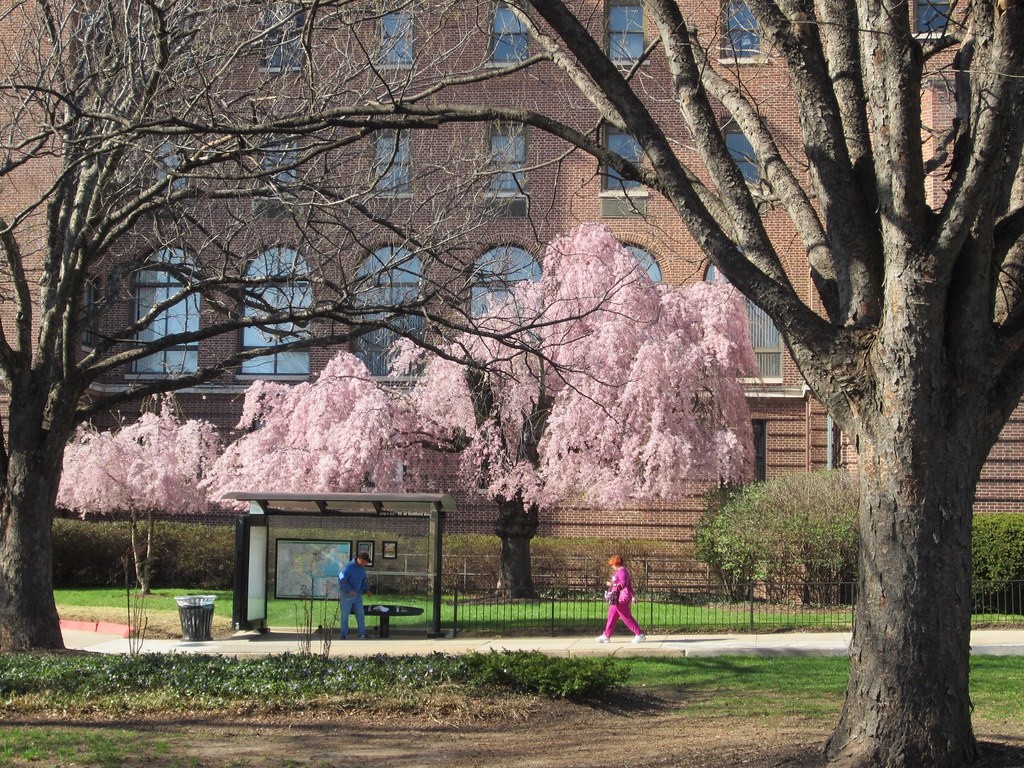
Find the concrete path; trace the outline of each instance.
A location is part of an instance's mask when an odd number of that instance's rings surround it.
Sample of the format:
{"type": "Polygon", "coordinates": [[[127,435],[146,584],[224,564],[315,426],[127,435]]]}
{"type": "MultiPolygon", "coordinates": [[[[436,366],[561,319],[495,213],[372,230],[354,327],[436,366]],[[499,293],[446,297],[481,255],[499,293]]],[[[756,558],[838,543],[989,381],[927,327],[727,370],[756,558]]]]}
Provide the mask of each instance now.
{"type": "MultiPolygon", "coordinates": [[[[427,638],[420,636],[397,635],[383,639],[332,639],[330,656],[386,654],[395,655],[530,650],[558,656],[591,655],[675,655],[697,657],[732,655],[770,656],[805,655],[839,656],[848,653],[850,633],[789,633],[754,635],[738,634],[701,635],[651,635],[643,644],[633,644],[628,633],[618,633],[608,644],[600,644],[592,637],[487,637],[427,638]]],[[[301,638],[292,631],[270,629],[266,634],[243,632],[228,638],[208,641],[192,641],[172,639],[145,639],[140,650],[146,653],[203,653],[243,657],[299,652],[301,638]]],[[[64,625],[63,632],[66,647],[104,653],[129,653],[129,642],[118,625],[100,625],[94,629],[64,625]]],[[[1024,656],[1024,630],[978,630],[972,633],[972,653],[976,655],[1001,655],[1024,656]]],[[[320,654],[323,646],[314,638],[311,653],[320,654]]]]}

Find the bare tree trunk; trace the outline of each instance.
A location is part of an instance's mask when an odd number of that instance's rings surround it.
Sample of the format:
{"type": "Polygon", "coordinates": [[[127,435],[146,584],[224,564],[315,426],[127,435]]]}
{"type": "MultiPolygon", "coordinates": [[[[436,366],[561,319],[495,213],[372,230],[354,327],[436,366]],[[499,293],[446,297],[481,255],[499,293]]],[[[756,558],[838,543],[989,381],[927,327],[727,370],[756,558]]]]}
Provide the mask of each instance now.
{"type": "Polygon", "coordinates": [[[525,504],[520,497],[510,500],[497,498],[498,518],[495,531],[501,540],[498,589],[501,593],[514,598],[531,598],[536,596],[536,591],[533,583],[530,544],[536,533],[539,515],[536,506],[525,504]]]}
{"type": "Polygon", "coordinates": [[[850,672],[842,715],[828,743],[830,766],[865,768],[956,767],[970,765],[978,755],[971,724],[967,660],[970,640],[971,506],[977,476],[969,452],[961,448],[968,443],[932,427],[933,434],[916,435],[918,445],[930,445],[929,466],[907,461],[892,435],[871,447],[861,439],[860,574],[850,672]]]}
{"type": "Polygon", "coordinates": [[[60,459],[49,456],[47,433],[18,416],[18,409],[12,408],[9,451],[6,457],[6,487],[0,505],[0,653],[33,649],[62,649],[64,645],[53,594],[53,581],[51,529],[57,485],[60,475],[60,459]]]}

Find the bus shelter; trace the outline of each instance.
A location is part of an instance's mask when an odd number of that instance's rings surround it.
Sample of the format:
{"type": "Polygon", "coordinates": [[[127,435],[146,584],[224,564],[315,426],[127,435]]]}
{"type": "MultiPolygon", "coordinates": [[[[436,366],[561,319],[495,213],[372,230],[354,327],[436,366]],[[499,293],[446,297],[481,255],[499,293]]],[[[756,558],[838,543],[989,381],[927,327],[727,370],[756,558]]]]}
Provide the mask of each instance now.
{"type": "Polygon", "coordinates": [[[442,543],[445,516],[456,508],[453,498],[448,494],[318,493],[230,492],[223,499],[248,503],[249,511],[236,517],[233,622],[234,629],[267,631],[267,607],[270,590],[278,598],[337,600],[337,571],[359,552],[369,555],[371,579],[376,582],[375,591],[391,588],[427,593],[433,612],[426,619],[426,636],[441,637],[442,543]]]}

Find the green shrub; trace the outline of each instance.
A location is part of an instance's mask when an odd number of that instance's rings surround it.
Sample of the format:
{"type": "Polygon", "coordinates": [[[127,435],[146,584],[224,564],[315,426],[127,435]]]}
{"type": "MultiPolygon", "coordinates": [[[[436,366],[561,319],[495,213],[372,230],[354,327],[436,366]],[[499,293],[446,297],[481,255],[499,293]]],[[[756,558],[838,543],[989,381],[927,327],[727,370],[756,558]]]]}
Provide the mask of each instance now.
{"type": "Polygon", "coordinates": [[[715,492],[709,499],[707,511],[698,523],[695,536],[695,555],[716,570],[732,597],[741,598],[748,582],[766,582],[770,592],[773,585],[802,585],[803,599],[812,602],[826,602],[836,599],[833,589],[822,585],[852,580],[855,574],[857,545],[856,524],[858,493],[855,478],[845,471],[790,474],[768,482],[715,492]]]}
{"type": "MultiPolygon", "coordinates": [[[[234,530],[231,526],[161,521],[156,524],[154,546],[153,587],[182,587],[200,589],[230,589],[233,583],[234,561],[234,530]]],[[[128,522],[106,520],[95,522],[78,520],[56,519],[53,523],[54,582],[57,587],[125,586],[125,560],[131,563],[130,536],[128,522]]],[[[130,578],[134,584],[134,570],[130,578]]]]}
{"type": "Polygon", "coordinates": [[[973,564],[973,581],[977,592],[984,594],[994,594],[1006,588],[1008,581],[1024,581],[1024,514],[981,514],[974,517],[972,540],[973,564]]]}

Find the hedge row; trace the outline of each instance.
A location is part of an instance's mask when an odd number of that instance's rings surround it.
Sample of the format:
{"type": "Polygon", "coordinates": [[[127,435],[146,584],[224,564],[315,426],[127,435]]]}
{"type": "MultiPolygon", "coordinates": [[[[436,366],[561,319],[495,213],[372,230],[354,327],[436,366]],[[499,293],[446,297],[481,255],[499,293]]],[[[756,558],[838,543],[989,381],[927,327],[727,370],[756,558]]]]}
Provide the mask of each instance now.
{"type": "MultiPolygon", "coordinates": [[[[212,526],[192,523],[158,522],[155,527],[154,546],[153,585],[164,588],[231,589],[234,567],[234,528],[226,525],[212,526]]],[[[129,525],[126,521],[91,521],[56,519],[53,524],[54,581],[56,587],[109,587],[124,586],[126,582],[126,568],[130,583],[134,583],[134,570],[131,549],[129,525]]]]}
{"type": "MultiPolygon", "coordinates": [[[[692,562],[684,545],[668,542],[589,538],[556,539],[540,537],[532,542],[532,561],[537,589],[593,588],[608,579],[608,555],[620,552],[630,564],[653,558],[675,563],[681,568],[692,562]]],[[[195,523],[161,522],[156,523],[153,586],[159,588],[231,589],[234,563],[234,528],[229,525],[207,525],[195,523]]],[[[60,587],[113,587],[126,585],[126,562],[133,582],[129,527],[127,522],[57,519],[53,526],[55,586],[60,587]]],[[[452,534],[444,537],[444,589],[448,591],[477,592],[493,590],[497,582],[500,542],[496,536],[452,534]]],[[[637,580],[643,580],[642,569],[637,569],[637,580]]],[[[664,568],[659,566],[659,576],[665,578],[664,568]]]]}

